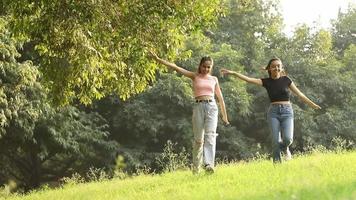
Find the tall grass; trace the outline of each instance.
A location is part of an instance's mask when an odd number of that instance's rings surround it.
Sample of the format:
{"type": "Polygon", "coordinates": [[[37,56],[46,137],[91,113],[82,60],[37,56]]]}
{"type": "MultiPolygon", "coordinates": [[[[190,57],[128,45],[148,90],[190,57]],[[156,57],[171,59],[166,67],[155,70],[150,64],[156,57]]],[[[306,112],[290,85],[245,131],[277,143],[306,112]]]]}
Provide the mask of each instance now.
{"type": "Polygon", "coordinates": [[[295,199],[341,200],[356,199],[356,152],[350,152],[346,153],[316,153],[306,156],[299,156],[292,160],[281,164],[274,164],[268,160],[263,160],[246,163],[234,163],[223,165],[219,165],[216,172],[211,175],[203,173],[194,176],[190,171],[179,171],[153,176],[145,175],[122,180],[118,179],[110,180],[106,181],[72,185],[66,185],[62,188],[54,190],[46,190],[34,192],[26,196],[14,196],[9,199],[45,200],[50,199],[99,199],[112,200],[123,199],[127,200],[148,199],[153,199],[157,200],[164,199],[185,199],[246,199],[250,200],[259,199],[263,200],[270,199],[276,200],[295,199]]]}

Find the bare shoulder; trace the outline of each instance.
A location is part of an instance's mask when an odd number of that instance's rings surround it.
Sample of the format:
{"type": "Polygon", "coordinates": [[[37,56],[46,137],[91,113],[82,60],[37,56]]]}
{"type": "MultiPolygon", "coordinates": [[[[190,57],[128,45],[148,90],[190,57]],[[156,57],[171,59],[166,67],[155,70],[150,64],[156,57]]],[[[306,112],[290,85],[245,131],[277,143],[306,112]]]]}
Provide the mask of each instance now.
{"type": "Polygon", "coordinates": [[[213,81],[214,79],[216,83],[220,83],[218,82],[218,78],[215,76],[211,76],[213,79],[213,81]]]}
{"type": "Polygon", "coordinates": [[[212,76],[211,77],[215,79],[213,80],[218,80],[217,76],[212,76]]]}

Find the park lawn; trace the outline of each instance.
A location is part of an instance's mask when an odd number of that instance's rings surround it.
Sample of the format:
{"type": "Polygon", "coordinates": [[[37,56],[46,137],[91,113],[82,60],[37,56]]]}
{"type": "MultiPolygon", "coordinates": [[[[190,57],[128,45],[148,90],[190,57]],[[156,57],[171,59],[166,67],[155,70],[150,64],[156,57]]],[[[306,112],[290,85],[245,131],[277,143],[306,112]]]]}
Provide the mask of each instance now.
{"type": "Polygon", "coordinates": [[[343,153],[314,153],[310,155],[303,155],[295,157],[293,160],[279,164],[274,164],[269,160],[264,160],[218,165],[215,174],[210,174],[202,173],[198,175],[194,175],[189,171],[179,171],[167,173],[160,175],[143,175],[125,179],[115,179],[98,182],[79,184],[66,185],[61,188],[36,191],[24,196],[17,195],[7,198],[13,200],[17,199],[32,200],[55,200],[59,199],[68,200],[84,200],[91,199],[116,200],[120,199],[127,200],[150,199],[161,200],[172,199],[176,200],[199,199],[212,199],[267,200],[265,199],[282,200],[316,199],[325,200],[356,200],[356,152],[345,152],[343,153]]]}

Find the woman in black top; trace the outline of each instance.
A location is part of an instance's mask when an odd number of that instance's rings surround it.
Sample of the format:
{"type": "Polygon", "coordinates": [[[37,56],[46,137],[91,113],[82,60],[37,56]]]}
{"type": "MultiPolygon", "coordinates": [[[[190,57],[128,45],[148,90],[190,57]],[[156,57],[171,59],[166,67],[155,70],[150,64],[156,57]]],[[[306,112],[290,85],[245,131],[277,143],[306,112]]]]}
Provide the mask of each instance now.
{"type": "Polygon", "coordinates": [[[286,160],[290,160],[292,157],[289,148],[293,140],[293,133],[294,125],[293,121],[294,117],[293,110],[290,101],[290,91],[297,95],[301,100],[315,109],[322,109],[308,98],[298,89],[290,78],[285,73],[281,60],[277,58],[272,58],[265,69],[268,70],[269,78],[255,79],[257,78],[251,78],[236,72],[225,69],[221,70],[222,75],[233,75],[249,83],[251,83],[265,87],[268,93],[271,103],[267,115],[268,121],[272,134],[273,162],[281,162],[281,152],[285,153],[286,160]]]}

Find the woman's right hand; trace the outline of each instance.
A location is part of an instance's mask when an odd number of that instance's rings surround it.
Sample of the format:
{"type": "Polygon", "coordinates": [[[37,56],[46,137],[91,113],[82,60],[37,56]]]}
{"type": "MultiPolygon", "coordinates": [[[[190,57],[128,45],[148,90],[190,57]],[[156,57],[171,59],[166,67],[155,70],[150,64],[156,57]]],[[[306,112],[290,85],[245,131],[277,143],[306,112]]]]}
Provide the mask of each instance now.
{"type": "Polygon", "coordinates": [[[154,59],[157,60],[159,60],[159,58],[156,53],[151,50],[147,51],[149,52],[149,56],[154,59]]]}
{"type": "Polygon", "coordinates": [[[220,72],[222,75],[228,75],[232,73],[233,73],[233,71],[225,69],[221,69],[220,72]]]}

